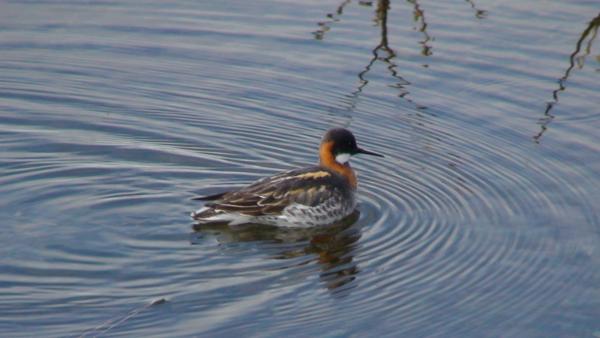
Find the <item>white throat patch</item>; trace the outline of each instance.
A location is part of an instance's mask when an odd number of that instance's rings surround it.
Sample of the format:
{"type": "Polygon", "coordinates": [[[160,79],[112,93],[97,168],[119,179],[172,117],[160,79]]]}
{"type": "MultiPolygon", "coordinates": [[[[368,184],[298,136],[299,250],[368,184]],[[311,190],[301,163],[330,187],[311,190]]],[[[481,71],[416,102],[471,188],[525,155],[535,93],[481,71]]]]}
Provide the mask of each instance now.
{"type": "Polygon", "coordinates": [[[347,153],[339,153],[335,158],[336,162],[341,163],[339,164],[344,164],[348,162],[351,156],[351,154],[347,153]]]}

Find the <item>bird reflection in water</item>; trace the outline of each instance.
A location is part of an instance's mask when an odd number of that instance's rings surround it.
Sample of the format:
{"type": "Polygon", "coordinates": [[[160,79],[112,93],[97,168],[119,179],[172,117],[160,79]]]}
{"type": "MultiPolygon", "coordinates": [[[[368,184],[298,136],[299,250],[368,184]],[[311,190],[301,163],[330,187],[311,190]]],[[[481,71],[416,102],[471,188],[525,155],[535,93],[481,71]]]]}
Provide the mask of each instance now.
{"type": "Polygon", "coordinates": [[[544,115],[539,121],[540,126],[540,130],[537,134],[533,136],[533,140],[538,144],[548,128],[548,126],[555,117],[551,112],[553,108],[559,101],[558,94],[566,90],[566,83],[571,73],[575,66],[579,69],[583,68],[587,57],[591,52],[592,45],[597,35],[598,29],[600,25],[600,15],[591,20],[586,29],[582,33],[576,44],[575,49],[570,55],[569,60],[569,65],[563,75],[558,81],[558,88],[552,92],[552,100],[546,104],[544,115]],[[582,47],[587,38],[587,44],[582,54],[582,47]]]}
{"type": "MultiPolygon", "coordinates": [[[[273,259],[289,259],[313,255],[314,258],[299,264],[304,265],[314,261],[318,263],[321,271],[319,275],[321,282],[331,291],[341,291],[350,289],[351,287],[340,288],[344,286],[351,286],[351,282],[355,280],[359,271],[357,265],[354,261],[354,253],[357,243],[361,236],[360,225],[356,222],[361,214],[356,209],[355,212],[339,222],[328,226],[305,228],[292,228],[268,226],[259,224],[248,224],[240,226],[231,226],[222,223],[206,224],[196,224],[192,227],[195,231],[193,237],[214,236],[220,244],[257,242],[270,245],[267,250],[273,259]]],[[[196,240],[192,239],[192,244],[196,240]]]]}

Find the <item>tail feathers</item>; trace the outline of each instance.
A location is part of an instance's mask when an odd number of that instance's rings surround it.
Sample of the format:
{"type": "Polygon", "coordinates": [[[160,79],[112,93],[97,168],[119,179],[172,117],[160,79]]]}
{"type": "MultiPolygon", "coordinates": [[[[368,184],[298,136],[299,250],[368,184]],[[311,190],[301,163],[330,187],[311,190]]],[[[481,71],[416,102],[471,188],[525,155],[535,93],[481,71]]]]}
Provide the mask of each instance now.
{"type": "Polygon", "coordinates": [[[214,195],[201,196],[195,197],[190,200],[210,201],[213,200],[217,200],[223,197],[228,192],[221,192],[223,193],[212,194],[214,195]]]}
{"type": "Polygon", "coordinates": [[[230,225],[235,225],[247,223],[250,221],[250,216],[241,214],[233,213],[228,213],[221,210],[217,210],[211,207],[205,207],[191,213],[192,218],[200,223],[226,223],[230,225]]]}
{"type": "Polygon", "coordinates": [[[210,218],[218,215],[219,213],[214,209],[210,207],[204,207],[191,213],[191,217],[196,220],[201,220],[210,218]]]}

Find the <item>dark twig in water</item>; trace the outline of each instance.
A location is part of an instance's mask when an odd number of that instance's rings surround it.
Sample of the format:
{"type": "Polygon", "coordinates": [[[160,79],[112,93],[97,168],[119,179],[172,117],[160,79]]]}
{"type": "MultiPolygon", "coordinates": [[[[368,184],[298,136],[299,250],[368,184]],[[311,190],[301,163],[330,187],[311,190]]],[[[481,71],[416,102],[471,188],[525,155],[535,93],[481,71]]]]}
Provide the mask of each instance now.
{"type": "Polygon", "coordinates": [[[582,32],[581,36],[577,42],[574,52],[570,54],[569,61],[569,65],[564,74],[558,81],[558,88],[552,92],[552,100],[546,104],[546,106],[543,117],[538,120],[541,128],[540,132],[533,137],[535,142],[539,143],[541,138],[548,128],[548,126],[555,117],[551,112],[553,107],[559,102],[558,93],[566,90],[566,83],[572,71],[577,63],[579,69],[583,68],[585,59],[590,53],[593,42],[597,35],[598,28],[600,25],[600,14],[591,21],[586,29],[582,32]],[[583,42],[589,35],[590,37],[583,54],[579,57],[576,56],[581,52],[583,42]],[[575,61],[579,59],[579,63],[575,61]]]}
{"type": "Polygon", "coordinates": [[[345,0],[339,5],[334,13],[329,13],[325,16],[329,19],[325,21],[318,22],[319,29],[312,33],[316,39],[321,41],[324,37],[325,33],[331,29],[332,24],[339,21],[345,7],[347,5],[352,1],[350,0],[345,0]]]}
{"type": "Polygon", "coordinates": [[[477,7],[473,0],[464,0],[469,3],[472,9],[475,10],[475,17],[478,19],[482,19],[486,17],[487,17],[488,12],[486,10],[482,10],[477,7]]]}
{"type": "Polygon", "coordinates": [[[432,48],[429,42],[434,40],[428,33],[427,29],[428,25],[425,16],[425,12],[421,8],[417,0],[406,0],[413,5],[413,18],[415,22],[420,24],[420,26],[414,28],[419,30],[419,32],[423,33],[424,39],[419,42],[422,46],[421,54],[424,56],[428,56],[432,55],[432,48]]]}
{"type": "Polygon", "coordinates": [[[78,338],[89,337],[98,337],[103,335],[107,333],[114,328],[132,318],[137,315],[141,312],[153,306],[162,304],[168,301],[164,298],[160,298],[143,306],[136,308],[132,310],[123,317],[118,317],[110,319],[92,329],[84,331],[78,338]]]}

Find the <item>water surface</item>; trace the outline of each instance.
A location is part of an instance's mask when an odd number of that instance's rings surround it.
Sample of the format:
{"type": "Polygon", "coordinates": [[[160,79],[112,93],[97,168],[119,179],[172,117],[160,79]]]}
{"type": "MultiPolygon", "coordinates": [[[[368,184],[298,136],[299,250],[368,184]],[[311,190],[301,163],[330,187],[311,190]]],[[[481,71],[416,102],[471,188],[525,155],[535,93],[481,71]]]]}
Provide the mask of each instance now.
{"type": "Polygon", "coordinates": [[[0,335],[9,337],[176,336],[313,336],[598,337],[600,305],[600,137],[600,52],[597,43],[600,9],[594,1],[240,1],[118,1],[31,1],[7,1],[0,5],[0,149],[0,335]],[[194,231],[188,213],[200,206],[189,198],[241,186],[261,177],[316,161],[316,148],[324,131],[336,125],[350,128],[364,147],[387,155],[384,159],[363,157],[352,160],[359,175],[359,211],[353,220],[325,230],[209,227],[194,231]]]}

